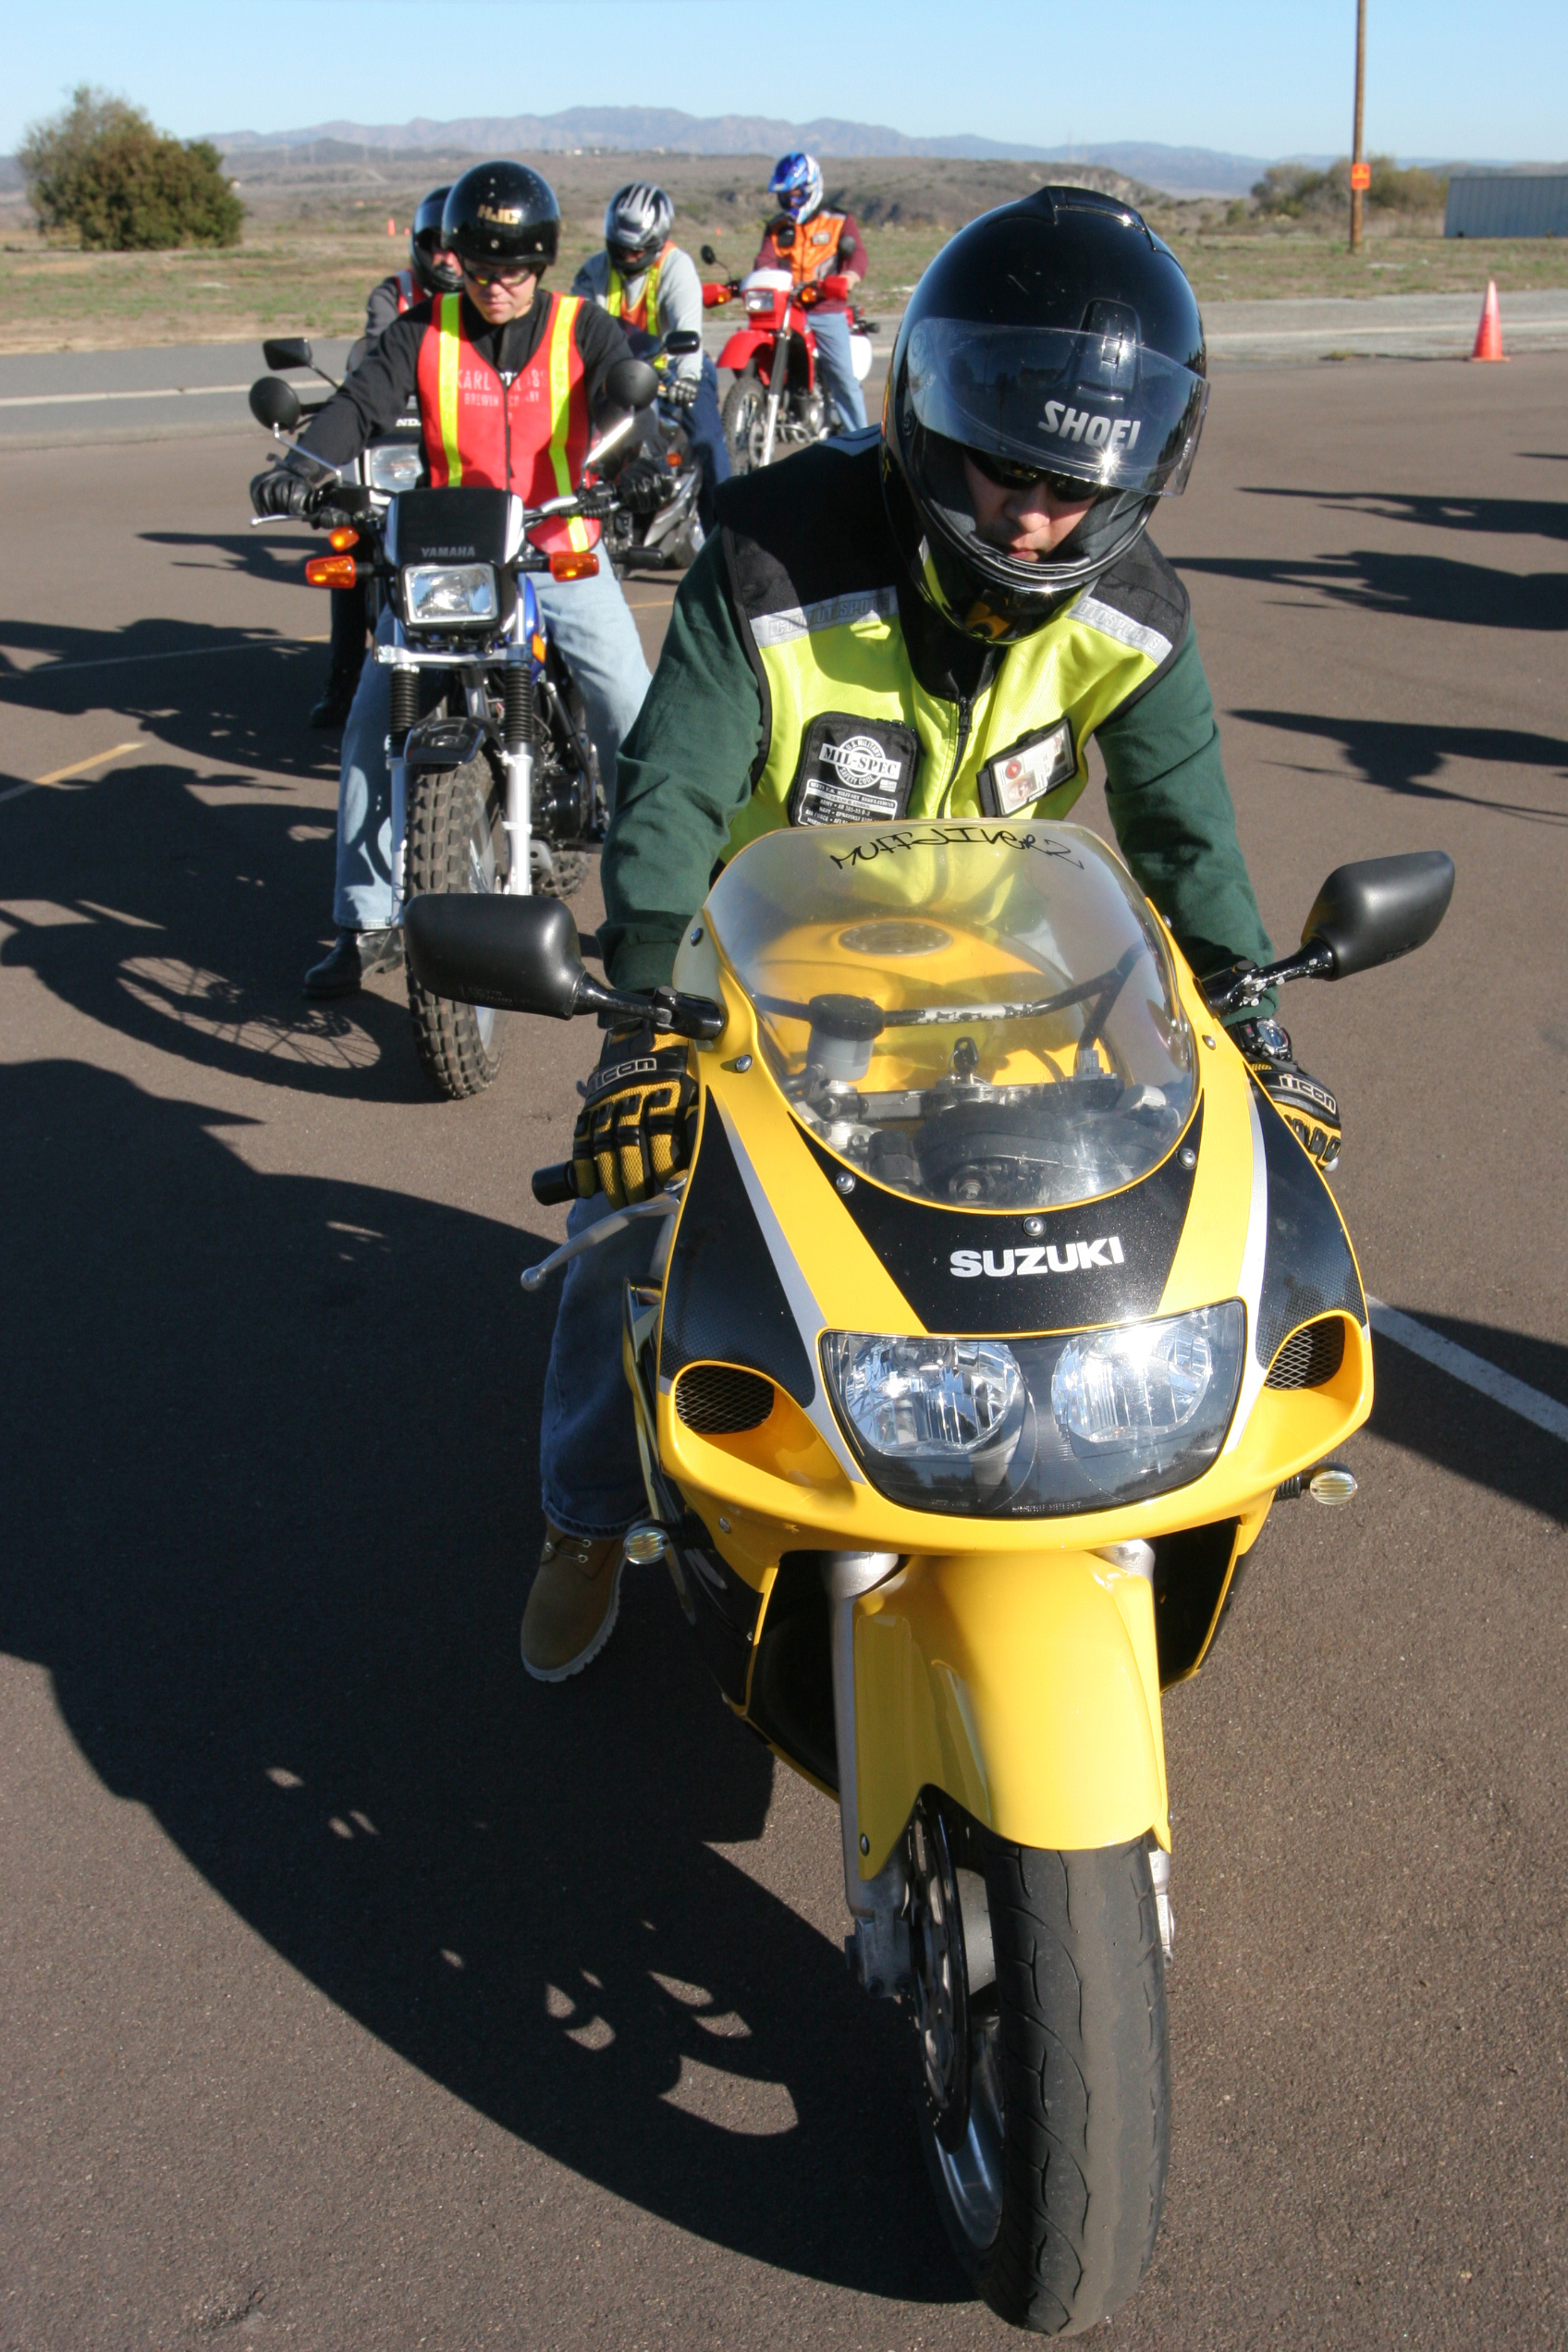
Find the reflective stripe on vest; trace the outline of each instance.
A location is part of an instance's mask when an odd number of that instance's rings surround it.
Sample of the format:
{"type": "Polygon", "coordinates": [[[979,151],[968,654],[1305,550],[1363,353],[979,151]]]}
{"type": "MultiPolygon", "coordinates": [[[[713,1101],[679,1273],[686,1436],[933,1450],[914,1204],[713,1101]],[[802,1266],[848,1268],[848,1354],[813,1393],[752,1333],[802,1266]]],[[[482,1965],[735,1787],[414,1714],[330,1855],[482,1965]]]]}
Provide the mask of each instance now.
{"type": "Polygon", "coordinates": [[[789,248],[780,248],[770,231],[769,235],[780,266],[789,267],[796,286],[835,271],[838,251],[848,216],[823,213],[813,216],[805,223],[797,225],[794,238],[789,248]]]}
{"type": "Polygon", "coordinates": [[[608,312],[628,326],[655,336],[659,333],[657,301],[657,290],[662,264],[674,249],[672,240],[667,240],[652,265],[644,274],[643,293],[636,304],[627,309],[625,302],[626,282],[613,265],[609,267],[605,306],[608,312]]]}
{"type": "MultiPolygon", "coordinates": [[[[462,332],[460,294],[442,296],[421,345],[418,366],[419,400],[433,486],[459,486],[464,481],[512,490],[531,504],[570,494],[590,438],[585,376],[574,340],[581,299],[554,295],[542,345],[530,364],[508,387],[462,332]],[[465,370],[472,397],[464,398],[465,370]]],[[[567,525],[568,543],[580,551],[593,545],[593,537],[581,517],[567,525]]]]}
{"type": "MultiPolygon", "coordinates": [[[[1001,808],[1010,820],[1062,818],[1087,784],[1086,746],[1091,734],[1163,665],[1173,650],[1171,640],[1086,593],[1037,632],[1001,650],[995,676],[971,706],[968,737],[962,737],[961,706],[928,693],[918,681],[905,646],[894,587],[823,599],[812,606],[745,617],[767,686],[771,725],[766,754],[750,799],[730,824],[726,859],[753,839],[785,823],[811,720],[828,712],[913,728],[922,754],[905,814],[911,818],[963,817],[981,814],[981,772],[996,761],[1004,774],[1001,808]],[[1070,724],[1072,770],[1042,796],[1009,808],[1005,755],[1047,738],[1064,719],[1070,724]]],[[[1016,768],[1027,781],[1028,761],[1016,768]]]]}

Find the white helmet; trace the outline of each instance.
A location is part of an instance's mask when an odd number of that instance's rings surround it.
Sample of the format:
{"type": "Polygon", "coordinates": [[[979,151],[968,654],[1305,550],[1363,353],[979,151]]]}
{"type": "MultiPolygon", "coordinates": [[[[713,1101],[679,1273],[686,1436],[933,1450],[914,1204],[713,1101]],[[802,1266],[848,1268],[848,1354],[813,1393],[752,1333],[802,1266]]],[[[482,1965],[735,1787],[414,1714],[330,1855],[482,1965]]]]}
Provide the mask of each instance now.
{"type": "Polygon", "coordinates": [[[651,183],[638,181],[620,188],[607,203],[604,225],[605,244],[612,263],[622,276],[635,276],[650,263],[668,238],[674,220],[674,207],[666,191],[651,183]]]}

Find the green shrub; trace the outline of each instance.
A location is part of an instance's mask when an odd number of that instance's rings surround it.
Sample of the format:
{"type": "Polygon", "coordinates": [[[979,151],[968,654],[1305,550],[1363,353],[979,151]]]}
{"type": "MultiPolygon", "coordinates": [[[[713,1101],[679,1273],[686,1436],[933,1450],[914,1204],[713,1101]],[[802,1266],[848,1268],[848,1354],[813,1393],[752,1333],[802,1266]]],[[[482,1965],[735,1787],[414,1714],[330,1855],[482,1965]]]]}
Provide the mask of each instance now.
{"type": "MultiPolygon", "coordinates": [[[[1261,215],[1288,218],[1342,219],[1350,212],[1349,159],[1341,157],[1324,171],[1291,162],[1271,166],[1251,190],[1254,201],[1261,215]]],[[[1366,200],[1371,209],[1412,214],[1441,211],[1446,200],[1447,176],[1416,167],[1399,167],[1392,156],[1376,155],[1369,159],[1372,178],[1366,200]]]]}
{"type": "Polygon", "coordinates": [[[157,130],[144,112],[82,84],[60,116],[31,127],[18,153],[31,202],[43,232],[75,233],[83,248],[101,250],[165,250],[184,245],[232,246],[239,241],[244,209],[227,180],[218,152],[207,141],[181,141],[157,130]]]}

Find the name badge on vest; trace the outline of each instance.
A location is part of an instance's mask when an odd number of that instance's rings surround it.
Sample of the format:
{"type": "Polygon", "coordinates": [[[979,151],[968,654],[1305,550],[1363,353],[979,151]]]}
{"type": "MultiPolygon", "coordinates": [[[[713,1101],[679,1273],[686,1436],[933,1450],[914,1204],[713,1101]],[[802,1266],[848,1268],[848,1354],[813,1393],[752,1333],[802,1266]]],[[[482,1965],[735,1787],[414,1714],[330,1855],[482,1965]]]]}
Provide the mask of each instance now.
{"type": "Polygon", "coordinates": [[[1078,762],[1069,718],[1063,717],[1054,728],[1024,739],[996,755],[980,772],[978,779],[981,811],[989,817],[1009,817],[1075,776],[1078,762]]]}
{"type": "Polygon", "coordinates": [[[920,744],[913,729],[901,724],[829,713],[817,716],[810,724],[788,805],[790,823],[797,825],[885,823],[904,815],[920,762],[920,744]]]}

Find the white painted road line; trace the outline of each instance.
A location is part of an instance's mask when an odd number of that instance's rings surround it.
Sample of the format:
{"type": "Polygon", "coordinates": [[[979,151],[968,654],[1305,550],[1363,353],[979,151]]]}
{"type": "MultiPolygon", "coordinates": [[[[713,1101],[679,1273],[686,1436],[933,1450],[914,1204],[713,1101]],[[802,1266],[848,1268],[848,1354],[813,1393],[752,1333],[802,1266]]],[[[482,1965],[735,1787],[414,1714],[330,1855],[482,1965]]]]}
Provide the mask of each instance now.
{"type": "Polygon", "coordinates": [[[1420,1322],[1370,1296],[1367,1301],[1374,1333],[1419,1356],[1560,1440],[1568,1441],[1568,1406],[1523,1382],[1488,1361],[1432,1330],[1420,1322]]]}
{"type": "Polygon", "coordinates": [[[250,384],[207,386],[181,386],[148,388],[71,393],[44,393],[0,398],[0,410],[30,406],[34,407],[238,394],[250,391],[250,384]]]}

